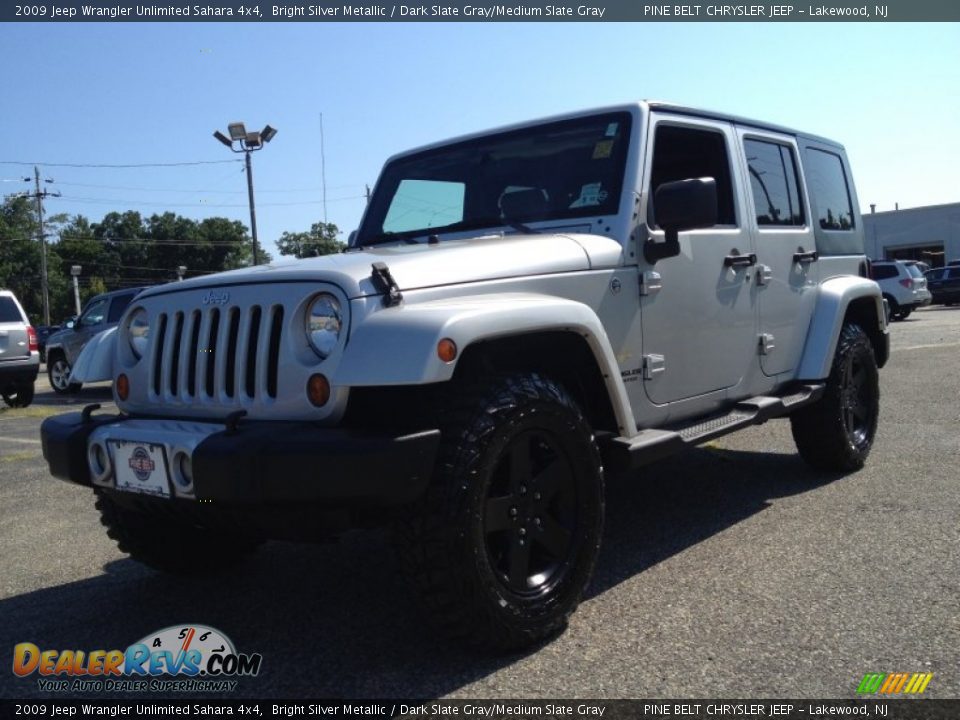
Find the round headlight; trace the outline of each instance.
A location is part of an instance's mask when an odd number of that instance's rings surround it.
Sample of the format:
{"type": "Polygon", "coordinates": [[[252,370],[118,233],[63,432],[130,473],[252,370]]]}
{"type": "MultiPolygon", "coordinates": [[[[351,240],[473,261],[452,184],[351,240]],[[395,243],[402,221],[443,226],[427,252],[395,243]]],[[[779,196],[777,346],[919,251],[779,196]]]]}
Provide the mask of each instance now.
{"type": "Polygon", "coordinates": [[[128,337],[131,349],[137,359],[142,358],[146,350],[149,334],[149,325],[147,313],[143,308],[139,308],[134,311],[129,320],[128,325],[128,337]]]}
{"type": "Polygon", "coordinates": [[[328,357],[335,347],[339,338],[342,325],[342,316],[340,304],[334,296],[323,292],[311,301],[306,314],[306,335],[310,345],[322,360],[328,357]]]}

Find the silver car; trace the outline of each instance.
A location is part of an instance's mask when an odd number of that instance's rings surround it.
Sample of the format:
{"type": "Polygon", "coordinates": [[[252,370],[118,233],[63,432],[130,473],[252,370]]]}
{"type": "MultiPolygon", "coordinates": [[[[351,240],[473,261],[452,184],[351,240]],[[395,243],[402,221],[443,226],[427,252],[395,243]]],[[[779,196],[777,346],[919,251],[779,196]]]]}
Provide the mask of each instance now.
{"type": "Polygon", "coordinates": [[[11,407],[26,407],[32,402],[34,395],[34,383],[39,371],[39,352],[37,335],[18,300],[10,291],[0,290],[0,394],[7,405],[11,407]]]}

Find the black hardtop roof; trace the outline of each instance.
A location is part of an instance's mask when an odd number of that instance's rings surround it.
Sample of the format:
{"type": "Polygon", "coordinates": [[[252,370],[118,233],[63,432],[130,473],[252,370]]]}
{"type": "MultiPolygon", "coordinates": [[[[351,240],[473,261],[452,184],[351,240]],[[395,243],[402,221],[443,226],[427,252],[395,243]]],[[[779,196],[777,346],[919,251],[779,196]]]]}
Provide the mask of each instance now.
{"type": "Polygon", "coordinates": [[[830,139],[783,126],[734,115],[659,101],[647,101],[648,107],[652,110],[657,110],[677,114],[718,120],[769,131],[801,137],[820,143],[838,147],[842,147],[839,143],[830,139]]]}

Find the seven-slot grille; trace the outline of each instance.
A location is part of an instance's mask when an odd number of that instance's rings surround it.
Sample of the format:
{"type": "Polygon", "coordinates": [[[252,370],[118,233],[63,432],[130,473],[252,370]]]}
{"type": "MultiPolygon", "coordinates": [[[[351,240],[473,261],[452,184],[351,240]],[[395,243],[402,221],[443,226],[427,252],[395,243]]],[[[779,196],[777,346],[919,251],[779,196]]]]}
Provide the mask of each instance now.
{"type": "Polygon", "coordinates": [[[276,398],[284,307],[278,304],[255,304],[245,307],[232,306],[167,311],[156,314],[152,329],[154,338],[150,357],[149,380],[150,399],[154,401],[173,401],[179,404],[214,404],[239,405],[276,398]]]}

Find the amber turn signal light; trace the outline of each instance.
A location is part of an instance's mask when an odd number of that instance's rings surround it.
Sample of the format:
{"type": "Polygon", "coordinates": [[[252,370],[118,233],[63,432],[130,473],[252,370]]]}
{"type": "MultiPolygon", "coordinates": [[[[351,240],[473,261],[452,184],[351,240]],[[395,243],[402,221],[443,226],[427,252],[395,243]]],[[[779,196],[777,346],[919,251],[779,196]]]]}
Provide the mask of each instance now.
{"type": "Polygon", "coordinates": [[[330,397],[330,385],[328,379],[322,374],[315,374],[309,377],[307,385],[307,394],[311,403],[317,407],[321,407],[327,403],[330,397]]]}
{"type": "Polygon", "coordinates": [[[454,341],[448,338],[439,340],[437,348],[438,357],[445,362],[450,362],[456,359],[458,350],[454,341]]]}
{"type": "Polygon", "coordinates": [[[116,383],[116,389],[118,397],[123,401],[126,401],[129,396],[130,386],[128,377],[124,374],[120,374],[117,378],[116,383]]]}

